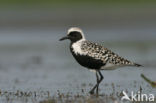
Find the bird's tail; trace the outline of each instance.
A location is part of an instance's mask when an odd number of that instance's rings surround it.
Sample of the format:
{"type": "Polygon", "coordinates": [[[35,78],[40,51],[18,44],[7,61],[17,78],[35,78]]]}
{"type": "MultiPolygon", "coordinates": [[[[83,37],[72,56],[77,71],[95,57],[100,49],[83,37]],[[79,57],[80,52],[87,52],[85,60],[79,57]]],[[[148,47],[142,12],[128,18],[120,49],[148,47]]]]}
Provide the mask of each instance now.
{"type": "Polygon", "coordinates": [[[135,63],[134,62],[134,66],[139,67],[144,67],[142,65],[135,63]]]}

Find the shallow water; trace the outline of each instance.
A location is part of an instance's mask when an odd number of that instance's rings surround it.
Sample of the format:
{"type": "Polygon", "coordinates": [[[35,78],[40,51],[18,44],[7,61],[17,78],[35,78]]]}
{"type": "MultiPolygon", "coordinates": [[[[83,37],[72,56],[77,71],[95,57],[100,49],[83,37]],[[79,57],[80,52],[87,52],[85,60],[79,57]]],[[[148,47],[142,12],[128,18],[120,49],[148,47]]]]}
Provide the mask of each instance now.
{"type": "MultiPolygon", "coordinates": [[[[81,95],[88,96],[88,92],[96,82],[95,73],[91,72],[77,64],[70,53],[69,48],[69,41],[62,42],[58,42],[59,38],[65,35],[64,29],[57,29],[59,28],[51,30],[50,29],[12,30],[9,31],[5,30],[1,30],[0,41],[0,98],[0,102],[23,103],[36,103],[40,101],[48,98],[57,97],[59,93],[74,95],[80,94],[81,95]],[[19,93],[23,93],[27,93],[25,95],[19,93]]],[[[155,44],[156,36],[154,34],[155,30],[147,36],[148,35],[142,36],[141,33],[135,30],[126,30],[122,31],[116,30],[112,30],[112,32],[108,32],[111,30],[98,30],[87,29],[85,33],[88,33],[87,38],[93,41],[96,41],[109,48],[120,55],[128,59],[144,65],[145,66],[140,68],[132,67],[126,67],[111,71],[102,71],[103,76],[104,74],[104,79],[100,86],[100,94],[107,95],[119,93],[123,90],[130,92],[133,91],[138,92],[142,87],[142,92],[147,94],[151,93],[156,95],[156,90],[153,88],[140,77],[140,74],[143,73],[152,80],[156,80],[156,54],[155,56],[156,48],[155,44]],[[127,32],[131,33],[133,35],[123,35],[127,32]]],[[[121,101],[119,97],[117,101],[121,101]]],[[[148,30],[145,31],[148,32],[148,30]]]]}

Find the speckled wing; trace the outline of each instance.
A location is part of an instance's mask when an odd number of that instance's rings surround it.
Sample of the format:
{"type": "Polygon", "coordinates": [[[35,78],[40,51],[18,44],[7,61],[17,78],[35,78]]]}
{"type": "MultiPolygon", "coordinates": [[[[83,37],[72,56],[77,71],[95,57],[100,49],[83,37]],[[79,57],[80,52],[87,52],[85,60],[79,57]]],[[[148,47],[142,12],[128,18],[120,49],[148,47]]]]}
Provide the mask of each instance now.
{"type": "Polygon", "coordinates": [[[141,66],[141,65],[134,63],[128,60],[121,57],[114,53],[110,50],[109,50],[101,45],[97,44],[98,43],[93,43],[89,41],[84,41],[81,46],[82,51],[87,52],[87,54],[85,55],[87,55],[98,60],[102,60],[105,65],[103,68],[105,69],[108,65],[108,69],[109,68],[117,66],[141,66]]]}

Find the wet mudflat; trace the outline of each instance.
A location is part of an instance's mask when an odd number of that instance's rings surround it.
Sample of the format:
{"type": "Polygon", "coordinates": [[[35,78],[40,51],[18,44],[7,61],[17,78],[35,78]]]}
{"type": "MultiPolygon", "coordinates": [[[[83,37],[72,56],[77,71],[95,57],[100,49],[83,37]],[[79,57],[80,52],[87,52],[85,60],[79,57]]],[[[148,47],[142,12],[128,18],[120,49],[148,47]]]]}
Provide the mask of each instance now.
{"type": "MultiPolygon", "coordinates": [[[[103,35],[103,31],[98,32],[100,38],[96,38],[95,42],[96,41],[109,48],[120,55],[128,59],[144,65],[144,67],[138,68],[126,67],[111,71],[102,71],[103,76],[104,74],[104,79],[100,85],[100,93],[98,97],[94,95],[90,97],[89,91],[94,85],[96,82],[95,73],[91,72],[87,69],[80,66],[75,61],[70,53],[68,46],[69,42],[59,42],[58,39],[64,35],[50,35],[53,34],[61,34],[57,32],[52,30],[47,32],[47,31],[35,31],[29,32],[29,35],[25,35],[28,33],[16,32],[5,35],[1,35],[0,42],[0,102],[5,103],[76,103],[93,103],[97,102],[102,103],[121,103],[121,97],[123,96],[122,91],[124,91],[130,95],[132,91],[137,94],[139,90],[140,92],[148,94],[146,95],[152,94],[156,95],[156,89],[149,84],[140,76],[142,73],[149,78],[154,81],[156,81],[156,63],[155,65],[156,58],[155,51],[156,53],[155,41],[146,41],[142,40],[138,41],[132,40],[134,41],[128,40],[130,41],[123,40],[121,32],[121,41],[119,36],[117,40],[108,41],[109,37],[102,39],[106,35],[103,35]],[[40,33],[44,33],[45,35],[40,35],[40,33]],[[32,35],[37,34],[39,35],[32,35]]],[[[95,35],[87,35],[89,39],[94,40],[95,35]]],[[[114,35],[113,32],[110,36],[114,35]]]]}

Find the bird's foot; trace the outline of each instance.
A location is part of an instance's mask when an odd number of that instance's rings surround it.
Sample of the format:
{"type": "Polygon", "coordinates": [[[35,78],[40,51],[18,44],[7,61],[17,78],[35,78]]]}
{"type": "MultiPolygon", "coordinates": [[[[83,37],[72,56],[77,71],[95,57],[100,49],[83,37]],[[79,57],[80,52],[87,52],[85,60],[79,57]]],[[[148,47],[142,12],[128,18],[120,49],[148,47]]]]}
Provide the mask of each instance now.
{"type": "Polygon", "coordinates": [[[94,94],[94,90],[92,90],[89,92],[92,96],[94,94]]]}
{"type": "Polygon", "coordinates": [[[90,91],[90,93],[89,91],[90,95],[94,96],[99,97],[99,94],[96,92],[95,94],[94,91],[90,91]]]}
{"type": "Polygon", "coordinates": [[[96,90],[96,96],[100,95],[99,94],[98,90],[96,90]]]}

